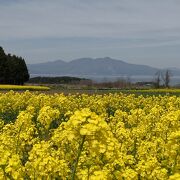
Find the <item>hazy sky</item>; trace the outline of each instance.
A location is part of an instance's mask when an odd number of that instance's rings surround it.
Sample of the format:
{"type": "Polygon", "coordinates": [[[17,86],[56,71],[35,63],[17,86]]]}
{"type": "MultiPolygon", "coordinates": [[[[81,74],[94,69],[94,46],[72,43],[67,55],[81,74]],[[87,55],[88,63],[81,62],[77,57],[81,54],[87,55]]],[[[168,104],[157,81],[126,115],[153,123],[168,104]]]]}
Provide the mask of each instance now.
{"type": "Polygon", "coordinates": [[[0,46],[3,46],[7,53],[12,53],[24,57],[27,63],[33,63],[57,60],[58,59],[69,61],[76,58],[87,57],[103,57],[108,56],[114,58],[123,60],[130,63],[145,64],[158,67],[176,67],[180,68],[180,0],[0,0],[0,46]]]}

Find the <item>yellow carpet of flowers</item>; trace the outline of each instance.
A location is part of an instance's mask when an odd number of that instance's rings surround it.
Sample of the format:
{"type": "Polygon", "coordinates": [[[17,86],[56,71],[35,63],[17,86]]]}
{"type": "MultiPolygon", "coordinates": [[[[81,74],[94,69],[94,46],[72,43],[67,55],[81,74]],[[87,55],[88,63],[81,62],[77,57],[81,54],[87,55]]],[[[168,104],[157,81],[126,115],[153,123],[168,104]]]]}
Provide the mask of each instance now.
{"type": "Polygon", "coordinates": [[[24,90],[39,91],[46,91],[50,90],[50,88],[45,86],[34,86],[30,85],[32,86],[28,85],[24,86],[26,85],[0,85],[0,90],[24,90]]]}
{"type": "Polygon", "coordinates": [[[176,180],[180,179],[180,97],[172,96],[152,96],[146,97],[140,96],[119,94],[97,95],[69,95],[57,94],[51,95],[26,92],[22,93],[16,93],[12,91],[5,94],[0,94],[0,179],[40,179],[48,180],[53,179],[112,180],[143,180],[147,179],[151,180],[166,179],[176,180]]]}

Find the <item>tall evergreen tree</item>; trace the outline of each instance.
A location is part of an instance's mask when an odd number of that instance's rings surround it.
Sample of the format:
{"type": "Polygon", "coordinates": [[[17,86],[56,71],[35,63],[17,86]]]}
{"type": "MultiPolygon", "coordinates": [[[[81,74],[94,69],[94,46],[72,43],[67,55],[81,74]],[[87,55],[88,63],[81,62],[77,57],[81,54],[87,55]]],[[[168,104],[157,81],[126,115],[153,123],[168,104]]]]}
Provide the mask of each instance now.
{"type": "Polygon", "coordinates": [[[3,48],[0,46],[0,58],[6,55],[3,48]]]}
{"type": "Polygon", "coordinates": [[[29,75],[27,67],[25,61],[22,57],[20,57],[13,55],[9,55],[11,54],[6,55],[2,47],[0,47],[0,83],[3,84],[12,84],[23,85],[24,83],[25,82],[29,80],[29,75]]]}
{"type": "Polygon", "coordinates": [[[7,70],[7,66],[6,63],[7,65],[6,59],[6,55],[2,47],[0,47],[0,81],[1,83],[5,83],[5,75],[7,70]]]}

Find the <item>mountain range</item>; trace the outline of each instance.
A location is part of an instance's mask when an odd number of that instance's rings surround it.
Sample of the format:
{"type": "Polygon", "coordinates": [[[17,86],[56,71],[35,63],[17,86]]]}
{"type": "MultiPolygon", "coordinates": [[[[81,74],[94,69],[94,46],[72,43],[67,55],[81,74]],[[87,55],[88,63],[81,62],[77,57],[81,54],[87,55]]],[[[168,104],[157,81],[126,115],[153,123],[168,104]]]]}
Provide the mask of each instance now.
{"type": "MultiPolygon", "coordinates": [[[[109,57],[104,57],[106,58],[95,58],[97,59],[89,58],[82,58],[73,60],[69,62],[66,62],[62,60],[58,60],[49,62],[34,64],[27,64],[30,74],[47,75],[55,75],[62,76],[66,75],[71,76],[117,76],[127,75],[125,76],[141,75],[145,76],[148,75],[153,76],[156,72],[160,70],[160,69],[153,67],[145,65],[131,64],[121,60],[113,59],[109,57]]],[[[172,73],[174,75],[180,75],[180,69],[174,68],[168,68],[172,73]]]]}

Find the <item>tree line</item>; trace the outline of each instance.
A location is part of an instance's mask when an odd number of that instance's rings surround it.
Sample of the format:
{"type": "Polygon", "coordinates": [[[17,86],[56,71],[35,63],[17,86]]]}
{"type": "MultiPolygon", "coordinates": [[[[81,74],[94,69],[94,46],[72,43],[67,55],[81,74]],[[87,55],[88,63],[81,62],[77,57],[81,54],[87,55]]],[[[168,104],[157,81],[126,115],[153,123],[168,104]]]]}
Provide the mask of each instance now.
{"type": "Polygon", "coordinates": [[[25,61],[22,57],[19,57],[15,55],[7,54],[5,53],[2,47],[0,47],[0,84],[10,84],[19,85],[23,85],[24,83],[25,82],[29,80],[29,74],[25,61]]]}
{"type": "Polygon", "coordinates": [[[31,78],[30,79],[28,82],[28,83],[43,84],[78,84],[83,81],[91,81],[91,80],[83,78],[73,77],[66,76],[56,77],[43,77],[40,76],[31,78]]]}

